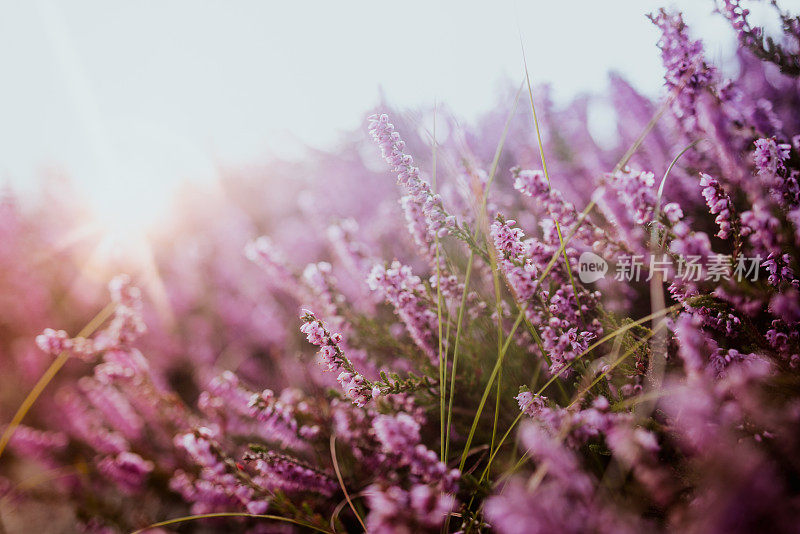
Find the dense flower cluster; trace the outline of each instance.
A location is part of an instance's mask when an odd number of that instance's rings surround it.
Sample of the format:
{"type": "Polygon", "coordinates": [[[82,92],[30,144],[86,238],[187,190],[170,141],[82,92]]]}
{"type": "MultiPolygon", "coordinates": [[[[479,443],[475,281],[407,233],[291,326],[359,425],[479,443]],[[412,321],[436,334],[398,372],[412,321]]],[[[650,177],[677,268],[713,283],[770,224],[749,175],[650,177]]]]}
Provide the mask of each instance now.
{"type": "Polygon", "coordinates": [[[124,533],[174,519],[188,531],[430,533],[796,532],[800,501],[800,278],[800,98],[796,49],[800,20],[778,10],[786,40],[777,42],[752,25],[740,1],[718,3],[742,43],[735,70],[713,66],[680,14],[661,10],[650,17],[659,29],[666,88],[663,98],[653,102],[613,75],[611,100],[617,112],[618,142],[597,143],[586,125],[588,98],[559,109],[546,88],[536,92],[543,153],[528,112],[512,108],[513,95],[472,127],[440,113],[439,171],[429,182],[420,169],[434,168],[432,144],[405,114],[374,114],[366,120],[373,142],[352,142],[335,153],[310,153],[308,161],[226,173],[226,195],[196,193],[151,240],[146,258],[122,258],[101,272],[108,290],[98,287],[94,248],[76,240],[77,201],[48,182],[42,207],[20,205],[11,192],[0,198],[0,532],[16,532],[48,506],[53,532],[124,533]],[[381,155],[402,186],[402,199],[385,169],[381,155]]]}

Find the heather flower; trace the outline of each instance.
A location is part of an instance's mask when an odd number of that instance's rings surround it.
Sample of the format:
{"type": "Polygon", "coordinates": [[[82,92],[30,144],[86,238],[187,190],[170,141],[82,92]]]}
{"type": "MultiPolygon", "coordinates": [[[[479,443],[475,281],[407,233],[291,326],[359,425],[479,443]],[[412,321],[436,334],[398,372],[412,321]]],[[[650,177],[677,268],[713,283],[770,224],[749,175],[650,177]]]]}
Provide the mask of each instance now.
{"type": "Polygon", "coordinates": [[[542,411],[546,409],[546,404],[547,398],[543,396],[533,395],[528,389],[524,389],[514,398],[517,400],[520,410],[530,417],[537,417],[542,411]]]}
{"type": "Polygon", "coordinates": [[[337,379],[346,395],[358,406],[363,406],[373,398],[374,391],[374,385],[355,370],[352,364],[345,355],[341,347],[343,340],[342,334],[337,333],[331,334],[319,320],[310,312],[306,312],[302,317],[304,323],[301,327],[301,331],[305,333],[309,342],[320,347],[318,354],[319,361],[324,365],[328,371],[339,372],[337,379]]]}
{"type": "Polygon", "coordinates": [[[412,156],[405,153],[405,143],[397,132],[386,114],[370,116],[369,132],[380,148],[383,156],[394,171],[398,173],[398,181],[405,189],[408,194],[400,200],[405,213],[409,231],[420,250],[432,259],[432,249],[436,238],[449,234],[455,226],[455,218],[446,212],[439,195],[434,194],[429,184],[422,178],[418,167],[414,166],[412,156]]]}
{"type": "Polygon", "coordinates": [[[142,296],[141,291],[138,287],[134,286],[129,275],[123,274],[115,277],[109,282],[108,287],[112,302],[120,306],[136,309],[140,308],[142,296]]]}
{"type": "Polygon", "coordinates": [[[485,506],[486,515],[493,529],[503,533],[514,534],[523,532],[542,533],[554,531],[576,533],[589,531],[602,532],[637,532],[636,521],[620,513],[614,513],[593,499],[592,481],[582,470],[573,454],[561,446],[556,439],[535,425],[526,425],[520,432],[522,442],[528,452],[544,470],[543,480],[534,482],[533,478],[527,485],[521,477],[515,477],[499,492],[488,499],[485,506]]]}
{"type": "Polygon", "coordinates": [[[198,514],[230,510],[232,506],[246,509],[251,513],[263,513],[267,505],[264,490],[260,490],[247,483],[247,479],[240,476],[239,467],[232,459],[224,455],[217,440],[217,436],[213,430],[205,427],[200,427],[193,432],[175,436],[175,446],[185,451],[201,468],[198,476],[193,478],[183,471],[177,470],[170,481],[170,488],[182,495],[185,500],[193,503],[192,512],[198,514]]]}
{"type": "Polygon", "coordinates": [[[699,92],[713,84],[717,73],[714,68],[705,62],[702,41],[690,39],[681,13],[669,13],[663,9],[649,16],[650,20],[662,31],[658,46],[661,51],[662,61],[666,72],[664,77],[667,88],[678,93],[672,106],[677,118],[686,125],[686,129],[690,131],[695,128],[694,106],[699,92]]]}
{"type": "Polygon", "coordinates": [[[616,190],[619,197],[623,204],[634,211],[634,223],[641,225],[650,221],[656,201],[656,192],[654,186],[655,182],[653,173],[647,172],[636,172],[627,167],[608,177],[608,184],[616,190]]]}
{"type": "Polygon", "coordinates": [[[244,386],[234,373],[227,371],[209,381],[208,388],[199,395],[198,406],[208,419],[208,424],[215,423],[227,436],[236,436],[259,437],[266,441],[279,443],[283,446],[300,447],[304,438],[313,434],[312,425],[308,427],[297,420],[302,410],[297,406],[302,403],[302,399],[297,399],[295,393],[288,389],[277,395],[271,390],[266,389],[260,393],[256,393],[244,386]]]}
{"type": "Polygon", "coordinates": [[[340,488],[337,481],[332,475],[319,471],[295,458],[270,451],[259,451],[246,453],[244,460],[252,464],[256,473],[253,480],[261,487],[271,490],[280,490],[291,493],[304,492],[312,492],[330,496],[340,488]]]}
{"type": "Polygon", "coordinates": [[[135,440],[141,437],[144,426],[144,422],[135,411],[128,400],[113,386],[101,384],[89,378],[85,377],[79,381],[79,388],[94,407],[104,415],[108,425],[121,433],[129,440],[135,440]]]}
{"type": "MultiPolygon", "coordinates": [[[[742,7],[739,0],[722,0],[721,12],[729,21],[735,31],[740,44],[751,51],[755,56],[775,64],[786,74],[793,76],[800,74],[800,63],[795,52],[785,49],[780,43],[776,43],[772,38],[766,37],[762,28],[751,26],[748,18],[751,11],[742,7]]],[[[797,20],[786,14],[781,13],[781,17],[786,34],[796,41],[799,35],[800,24],[797,20]]],[[[778,8],[777,1],[772,1],[773,5],[778,8]]]]}
{"type": "Polygon", "coordinates": [[[331,244],[334,251],[342,262],[346,265],[359,277],[366,276],[369,270],[371,264],[369,251],[365,245],[357,240],[359,230],[359,226],[358,222],[351,218],[341,221],[328,227],[326,234],[331,244]]]}
{"type": "Polygon", "coordinates": [[[743,353],[735,349],[717,349],[714,353],[710,355],[709,362],[709,369],[717,379],[726,376],[726,369],[732,365],[751,362],[759,359],[758,355],[743,353]]]}
{"type": "Polygon", "coordinates": [[[574,205],[564,199],[560,191],[552,190],[546,177],[542,171],[521,170],[518,166],[511,169],[514,180],[514,188],[524,195],[532,198],[537,206],[541,208],[554,220],[562,225],[568,226],[574,223],[577,217],[574,205]]]}
{"type": "Polygon", "coordinates": [[[529,256],[529,243],[522,241],[525,233],[519,228],[511,228],[517,222],[513,220],[506,220],[499,216],[491,225],[490,231],[496,250],[499,255],[498,263],[517,299],[524,303],[530,301],[536,294],[538,287],[538,270],[529,256]]]}
{"type": "Polygon", "coordinates": [[[380,534],[393,534],[399,532],[439,532],[447,516],[456,505],[453,496],[436,492],[426,485],[415,485],[409,492],[395,485],[384,489],[376,485],[367,488],[366,493],[370,508],[370,512],[366,519],[368,531],[380,534]]]}
{"type": "Polygon", "coordinates": [[[426,290],[419,277],[414,275],[409,267],[396,260],[388,267],[378,264],[373,267],[367,280],[370,288],[383,296],[387,302],[393,305],[395,312],[404,324],[412,339],[428,358],[433,365],[438,365],[437,331],[438,319],[437,313],[430,308],[425,298],[426,290]]]}
{"type": "Polygon", "coordinates": [[[491,231],[495,247],[499,253],[506,257],[511,257],[516,259],[526,254],[528,250],[526,244],[521,240],[525,233],[519,228],[512,228],[517,222],[513,220],[506,220],[499,218],[491,224],[491,231]]]}
{"type": "Polygon", "coordinates": [[[224,465],[214,450],[214,445],[212,440],[215,435],[211,429],[204,427],[200,427],[194,432],[180,435],[175,437],[175,445],[180,448],[186,451],[198,465],[217,471],[225,471],[224,465]]]}
{"type": "Polygon", "coordinates": [[[757,173],[763,183],[771,192],[777,204],[785,208],[797,205],[800,200],[800,185],[798,185],[798,170],[788,171],[786,164],[790,155],[791,145],[777,142],[775,137],[759,139],[755,141],[754,161],[757,173]]]}
{"type": "Polygon", "coordinates": [[[770,302],[770,311],[777,317],[785,323],[792,325],[800,322],[800,295],[796,289],[791,289],[783,293],[776,294],[770,302]]]}
{"type": "Polygon", "coordinates": [[[717,215],[715,221],[720,228],[716,235],[721,238],[725,239],[730,236],[732,227],[732,206],[730,198],[724,190],[718,181],[705,173],[701,173],[700,185],[703,187],[702,194],[705,199],[711,214],[717,215]]]}
{"type": "MultiPolygon", "coordinates": [[[[84,353],[92,349],[96,352],[103,352],[118,348],[127,348],[147,331],[143,318],[143,304],[141,292],[132,282],[128,275],[123,274],[116,277],[109,282],[109,289],[112,300],[116,305],[110,325],[96,335],[91,345],[81,342],[76,343],[84,353]]],[[[84,354],[84,358],[88,358],[89,354],[84,354]]]]}
{"type": "Polygon", "coordinates": [[[704,277],[703,265],[706,265],[708,259],[713,253],[708,235],[704,232],[691,232],[686,224],[682,222],[676,225],[673,229],[676,235],[669,244],[670,251],[677,256],[676,275],[669,287],[670,292],[674,298],[682,301],[691,296],[696,295],[699,291],[699,283],[704,277]]]}
{"type": "Polygon", "coordinates": [[[396,415],[378,415],[373,420],[373,429],[376,437],[380,443],[383,451],[395,457],[400,465],[408,466],[415,477],[426,483],[438,483],[443,491],[454,492],[459,475],[458,470],[449,470],[446,465],[439,461],[437,455],[420,443],[420,426],[412,417],[404,413],[400,413],[396,415]]]}
{"type": "Polygon", "coordinates": [[[102,416],[83,399],[73,392],[64,390],[58,397],[59,405],[68,422],[68,427],[72,434],[86,443],[97,452],[104,454],[117,454],[129,449],[129,444],[125,437],[118,431],[107,428],[104,423],[102,416]]]}
{"type": "Polygon", "coordinates": [[[18,454],[32,458],[45,460],[49,460],[62,451],[67,447],[69,440],[68,436],[61,432],[44,431],[35,429],[24,425],[19,425],[13,437],[10,442],[10,447],[18,454]]]}
{"type": "Polygon", "coordinates": [[[245,254],[248,259],[261,267],[273,278],[272,283],[277,287],[282,287],[294,295],[298,295],[302,294],[297,280],[292,273],[288,265],[287,260],[284,255],[268,236],[261,236],[256,239],[248,243],[245,248],[245,254]]]}
{"type": "Polygon", "coordinates": [[[677,337],[680,341],[680,347],[679,354],[683,362],[684,368],[688,376],[701,372],[704,368],[709,355],[717,349],[716,343],[703,332],[701,327],[702,322],[697,316],[690,314],[681,314],[675,322],[674,328],[677,337]]]}
{"type": "Polygon", "coordinates": [[[72,342],[67,332],[60,330],[57,331],[47,327],[36,339],[37,346],[43,351],[52,355],[57,355],[64,351],[69,350],[72,346],[72,342]]]}
{"type": "Polygon", "coordinates": [[[215,377],[210,381],[206,390],[202,392],[198,401],[200,408],[204,410],[209,409],[219,404],[224,404],[227,409],[231,412],[243,415],[249,414],[249,406],[252,393],[240,386],[240,381],[236,374],[230,371],[225,371],[220,375],[215,377]]]}
{"type": "Polygon", "coordinates": [[[755,142],[754,160],[758,174],[765,176],[773,176],[786,171],[785,161],[789,158],[791,145],[784,143],[778,143],[774,137],[758,139],[755,142]]]}
{"type": "MultiPolygon", "coordinates": [[[[169,486],[172,491],[179,494],[185,501],[193,503],[191,509],[193,513],[198,514],[210,513],[221,510],[228,510],[240,503],[238,500],[226,487],[202,478],[193,478],[183,471],[178,469],[170,480],[169,486]]],[[[207,471],[203,471],[200,476],[211,476],[207,471]]]]}
{"type": "Polygon", "coordinates": [[[92,359],[96,356],[97,352],[95,344],[92,340],[81,337],[70,338],[64,330],[55,330],[47,327],[42,333],[36,337],[36,345],[43,351],[51,355],[56,356],[63,352],[67,352],[73,356],[87,361],[92,359]]]}
{"type": "Polygon", "coordinates": [[[128,451],[124,451],[113,457],[104,457],[98,463],[98,469],[105,477],[111,480],[124,490],[130,492],[140,491],[148,475],[154,470],[154,463],[145,460],[138,455],[128,451]]]}
{"type": "MultiPolygon", "coordinates": [[[[736,1],[721,5],[743,42],[731,80],[722,81],[679,15],[656,12],[667,92],[664,102],[645,97],[617,75],[610,81],[618,135],[595,139],[587,124],[595,95],[557,106],[545,88],[537,92],[537,114],[553,183],[536,166],[539,140],[526,115],[502,105],[474,122],[459,122],[437,109],[437,192],[411,157],[430,150],[425,131],[408,128],[403,140],[384,115],[369,119],[372,134],[401,185],[403,218],[394,218],[395,187],[376,177],[372,159],[356,136],[335,151],[313,153],[293,164],[273,161],[256,171],[224,169],[224,196],[195,189],[173,211],[174,226],[156,229],[145,266],[121,258],[112,265],[146,276],[150,300],[123,274],[108,285],[115,314],[94,334],[72,339],[67,333],[102,308],[83,242],[73,240],[82,205],[49,181],[40,201],[0,192],[0,305],[2,311],[0,411],[10,417],[57,354],[86,360],[64,364],[25,416],[19,427],[4,452],[0,492],[14,511],[2,517],[10,530],[53,501],[88,531],[130,530],[191,513],[234,512],[280,516],[323,531],[357,529],[357,514],[373,532],[453,532],[642,532],[669,529],[690,532],[793,531],[797,514],[800,399],[794,388],[800,364],[800,282],[797,278],[800,219],[797,158],[800,124],[794,45],[768,39],[736,1]],[[613,277],[583,283],[577,264],[589,250],[611,260],[641,255],[643,267],[662,258],[670,293],[660,318],[658,277],[622,285],[613,277]],[[449,233],[467,243],[473,259],[469,285],[464,277],[465,251],[442,238],[449,233]],[[22,478],[39,469],[55,469],[59,479],[34,486],[22,478]],[[323,373],[297,354],[305,339],[314,344],[323,373]],[[743,262],[753,264],[744,276],[720,274],[743,262]],[[266,278],[242,259],[242,250],[268,273],[266,278]],[[397,224],[408,226],[412,240],[397,240],[397,224]],[[489,178],[487,162],[512,171],[489,178]],[[256,227],[273,236],[247,242],[256,227]],[[296,324],[298,305],[315,309],[296,324]],[[650,338],[662,319],[670,330],[650,338]],[[398,373],[378,371],[385,361],[398,373]],[[449,215],[465,212],[464,225],[449,215]],[[457,367],[452,347],[460,339],[457,367]],[[43,325],[71,325],[62,332],[43,325]]],[[[270,530],[269,518],[198,519],[199,530],[270,530]]],[[[786,38],[800,37],[800,20],[778,10],[786,38]]]]}
{"type": "Polygon", "coordinates": [[[778,287],[785,281],[797,289],[800,282],[795,277],[791,264],[792,259],[789,254],[785,254],[779,255],[774,253],[770,253],[761,265],[766,268],[769,273],[768,282],[773,286],[778,287]]]}
{"type": "Polygon", "coordinates": [[[516,169],[512,169],[515,178],[514,187],[523,194],[530,197],[539,198],[548,194],[550,190],[549,185],[542,171],[533,171],[516,169]]]}
{"type": "Polygon", "coordinates": [[[331,318],[336,317],[337,313],[336,302],[337,298],[333,295],[332,288],[333,283],[332,276],[332,268],[330,264],[326,262],[321,262],[307,265],[303,272],[302,277],[306,284],[314,291],[318,298],[319,303],[323,307],[324,315],[331,318]]]}
{"type": "Polygon", "coordinates": [[[675,498],[676,484],[670,479],[668,474],[658,464],[658,454],[661,449],[657,436],[652,432],[640,427],[633,426],[630,421],[625,420],[611,426],[606,433],[605,438],[609,448],[613,451],[615,459],[625,466],[648,492],[656,502],[663,506],[668,504],[675,498]]]}
{"type": "Polygon", "coordinates": [[[679,204],[674,202],[670,202],[663,206],[662,212],[669,222],[673,224],[677,223],[685,216],[679,204]]]}
{"type": "Polygon", "coordinates": [[[381,415],[376,417],[374,421],[373,426],[377,438],[382,444],[384,449],[395,454],[404,454],[411,450],[420,441],[420,425],[408,414],[401,413],[396,416],[381,415]]]}
{"type": "Polygon", "coordinates": [[[772,254],[781,254],[781,221],[771,213],[767,206],[762,203],[755,203],[751,210],[744,211],[741,216],[741,230],[742,236],[746,238],[754,254],[761,258],[765,258],[772,254]]]}

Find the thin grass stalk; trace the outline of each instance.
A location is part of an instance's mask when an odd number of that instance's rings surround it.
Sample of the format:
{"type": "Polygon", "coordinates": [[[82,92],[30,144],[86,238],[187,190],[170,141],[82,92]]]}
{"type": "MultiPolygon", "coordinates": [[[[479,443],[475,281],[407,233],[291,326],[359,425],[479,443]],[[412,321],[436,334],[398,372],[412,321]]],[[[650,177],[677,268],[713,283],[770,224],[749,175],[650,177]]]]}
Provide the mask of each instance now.
{"type": "Polygon", "coordinates": [[[453,365],[450,382],[446,429],[445,446],[445,459],[449,456],[450,429],[452,417],[452,412],[455,393],[455,385],[459,355],[459,351],[463,318],[468,294],[471,275],[474,258],[474,253],[471,249],[466,269],[464,287],[458,313],[456,328],[456,335],[454,343],[453,360],[453,365]]]}
{"type": "MultiPolygon", "coordinates": [[[[543,171],[548,184],[548,188],[551,188],[551,182],[547,168],[546,161],[539,123],[536,111],[524,47],[520,32],[520,43],[522,50],[523,60],[532,113],[543,171]]],[[[577,286],[575,283],[569,259],[567,255],[560,224],[555,218],[553,218],[563,253],[566,269],[577,305],[578,316],[583,320],[577,286]]]]}
{"type": "MultiPolygon", "coordinates": [[[[63,351],[59,355],[50,365],[25,398],[9,424],[0,438],[0,457],[3,453],[19,425],[47,386],[71,357],[69,351],[63,351]]],[[[83,329],[78,333],[76,337],[88,337],[98,329],[113,312],[116,306],[114,303],[110,303],[91,319],[83,329]]]]}
{"type": "Polygon", "coordinates": [[[320,533],[329,534],[334,534],[334,532],[329,530],[324,529],[309,523],[281,516],[265,514],[251,514],[243,512],[221,512],[217,513],[213,513],[184,516],[154,523],[131,533],[132,534],[143,534],[151,530],[167,526],[203,519],[230,517],[237,517],[275,520],[285,522],[304,527],[320,533]]]}

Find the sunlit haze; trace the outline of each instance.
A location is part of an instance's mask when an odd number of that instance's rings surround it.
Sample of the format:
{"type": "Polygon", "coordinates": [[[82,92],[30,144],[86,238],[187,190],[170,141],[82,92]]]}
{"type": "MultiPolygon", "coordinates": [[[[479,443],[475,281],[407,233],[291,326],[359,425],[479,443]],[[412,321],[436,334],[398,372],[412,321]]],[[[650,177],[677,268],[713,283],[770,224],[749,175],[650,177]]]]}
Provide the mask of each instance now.
{"type": "MultiPolygon", "coordinates": [[[[522,66],[519,36],[523,37],[534,83],[551,83],[556,98],[562,102],[581,92],[599,92],[605,88],[609,69],[620,72],[647,95],[657,95],[662,81],[656,30],[644,16],[664,3],[658,0],[491,2],[288,2],[135,2],[82,1],[66,3],[42,1],[6,3],[0,26],[0,62],[5,82],[0,90],[0,143],[2,154],[0,178],[24,190],[46,166],[64,171],[104,217],[124,227],[156,216],[177,184],[183,181],[200,183],[215,179],[218,164],[243,164],[264,161],[271,155],[297,157],[305,146],[332,147],[341,131],[362,127],[363,114],[377,103],[382,92],[395,107],[429,106],[436,100],[467,121],[496,104],[498,87],[521,78],[522,66]]],[[[712,2],[689,0],[676,2],[695,32],[703,36],[709,57],[721,62],[734,37],[721,17],[712,16],[712,2]]]]}

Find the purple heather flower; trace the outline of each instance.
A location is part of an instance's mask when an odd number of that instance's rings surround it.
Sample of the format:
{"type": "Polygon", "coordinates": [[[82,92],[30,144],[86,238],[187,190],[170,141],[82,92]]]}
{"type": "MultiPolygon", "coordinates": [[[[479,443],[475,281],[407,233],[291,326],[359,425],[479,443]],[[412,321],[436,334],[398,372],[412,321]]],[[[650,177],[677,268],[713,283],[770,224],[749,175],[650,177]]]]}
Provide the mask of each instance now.
{"type": "Polygon", "coordinates": [[[370,512],[366,519],[368,532],[379,534],[390,534],[420,532],[439,532],[447,516],[455,506],[455,500],[453,496],[438,492],[426,485],[417,484],[407,491],[397,486],[391,486],[384,488],[378,485],[372,485],[365,490],[370,508],[370,512]]]}
{"type": "Polygon", "coordinates": [[[94,407],[105,416],[108,425],[121,433],[129,440],[135,440],[141,438],[145,423],[131,405],[126,396],[113,386],[100,383],[91,378],[85,377],[78,382],[79,388],[94,407]]]}
{"type": "Polygon", "coordinates": [[[528,302],[535,296],[538,286],[538,272],[532,260],[528,257],[529,249],[528,243],[522,241],[524,234],[520,228],[511,228],[515,224],[515,220],[506,220],[498,216],[489,229],[498,255],[498,266],[506,278],[517,299],[522,303],[528,302]]]}
{"type": "Polygon", "coordinates": [[[526,196],[533,197],[538,199],[549,194],[550,187],[543,172],[539,171],[523,170],[516,168],[511,170],[515,177],[514,188],[526,196]]]}
{"type": "Polygon", "coordinates": [[[751,210],[744,211],[741,215],[741,231],[743,236],[746,237],[754,253],[760,257],[765,258],[772,254],[781,254],[780,233],[781,235],[781,221],[773,215],[770,209],[762,203],[755,203],[751,210]]]}
{"type": "Polygon", "coordinates": [[[369,287],[383,296],[386,301],[393,305],[396,313],[405,326],[415,343],[434,365],[438,365],[438,349],[436,345],[438,318],[437,313],[430,308],[428,303],[425,299],[426,289],[418,276],[413,275],[411,268],[395,260],[387,267],[377,263],[373,268],[368,279],[369,287]]]}
{"type": "Polygon", "coordinates": [[[9,444],[9,445],[17,454],[31,458],[48,460],[67,447],[69,440],[68,436],[61,432],[44,431],[35,429],[24,425],[19,425],[16,430],[9,444]]]}
{"type": "Polygon", "coordinates": [[[782,293],[778,293],[771,299],[769,307],[773,315],[777,317],[785,323],[789,325],[797,325],[800,321],[800,294],[797,289],[791,289],[782,293]]]}
{"type": "Polygon", "coordinates": [[[635,211],[633,219],[636,224],[644,224],[650,221],[656,201],[655,181],[653,173],[647,172],[636,172],[629,168],[626,168],[608,177],[609,183],[616,191],[625,206],[635,211]]]}
{"type": "Polygon", "coordinates": [[[544,409],[546,409],[546,404],[547,398],[543,396],[534,396],[532,392],[528,390],[523,390],[514,398],[517,400],[520,410],[530,417],[535,417],[544,409]]]}
{"type": "Polygon", "coordinates": [[[702,330],[703,321],[699,316],[688,313],[682,313],[675,322],[674,330],[679,343],[679,355],[683,363],[686,375],[694,376],[703,371],[710,357],[718,348],[716,342],[702,330]]]}
{"type": "Polygon", "coordinates": [[[420,443],[420,425],[410,415],[402,412],[396,415],[377,415],[373,421],[373,430],[384,452],[397,459],[399,465],[408,466],[412,474],[422,482],[439,484],[443,491],[454,492],[459,475],[459,470],[448,470],[446,465],[440,461],[436,453],[430,450],[420,443]]]}
{"type": "Polygon", "coordinates": [[[787,282],[796,289],[800,283],[795,277],[794,272],[791,266],[792,257],[788,254],[780,254],[770,253],[765,261],[761,265],[766,268],[769,273],[768,282],[775,287],[779,287],[783,282],[787,282]]]}
{"type": "Polygon", "coordinates": [[[310,312],[306,311],[302,316],[303,324],[300,329],[306,335],[309,342],[320,347],[318,354],[319,361],[330,371],[339,373],[337,379],[346,395],[358,406],[363,406],[373,398],[374,389],[372,384],[365,377],[355,370],[352,364],[345,355],[341,347],[343,343],[343,336],[339,333],[331,333],[326,329],[325,325],[310,312]]]}
{"type": "Polygon", "coordinates": [[[787,143],[778,143],[774,137],[768,138],[756,139],[755,144],[754,159],[757,172],[761,175],[775,175],[786,170],[785,162],[788,160],[791,149],[791,145],[787,143]]]}
{"type": "Polygon", "coordinates": [[[72,341],[66,331],[62,330],[55,330],[47,327],[42,333],[36,337],[36,345],[43,351],[52,355],[57,355],[72,348],[72,341]]]}
{"type": "Polygon", "coordinates": [[[670,202],[663,206],[662,212],[669,222],[673,224],[677,223],[685,216],[679,204],[674,202],[670,202]]]}
{"type": "Polygon", "coordinates": [[[732,225],[732,206],[730,198],[723,189],[718,180],[704,173],[701,173],[700,185],[703,187],[702,194],[710,210],[711,214],[717,215],[715,221],[720,228],[716,235],[721,238],[725,239],[730,236],[732,225]]]}
{"type": "Polygon", "coordinates": [[[283,253],[268,236],[261,236],[256,239],[248,243],[245,247],[245,255],[248,259],[261,267],[272,279],[272,284],[276,287],[280,287],[296,297],[301,298],[305,296],[296,278],[289,267],[287,259],[283,253]]]}
{"type": "Polygon", "coordinates": [[[658,43],[665,69],[665,84],[668,89],[677,93],[673,106],[676,116],[690,132],[696,127],[695,102],[700,91],[713,84],[716,76],[715,69],[705,62],[703,46],[700,40],[693,40],[689,37],[686,25],[680,13],[671,14],[663,9],[648,17],[663,33],[658,43]]]}
{"type": "Polygon", "coordinates": [[[350,218],[341,221],[328,227],[326,234],[334,251],[342,263],[343,263],[354,273],[359,277],[364,276],[368,273],[371,263],[370,254],[366,246],[358,241],[359,224],[354,219],[350,218]]]}
{"type": "Polygon", "coordinates": [[[511,171],[514,178],[514,188],[524,195],[532,198],[536,206],[560,224],[566,226],[573,224],[577,218],[577,214],[574,205],[564,199],[560,191],[551,189],[549,182],[542,171],[523,170],[515,166],[511,171]]]}
{"type": "Polygon", "coordinates": [[[373,427],[377,438],[381,443],[385,450],[397,454],[405,454],[416,446],[420,439],[420,426],[413,417],[405,413],[401,413],[395,416],[383,415],[378,415],[374,420],[373,427]]]}
{"type": "Polygon", "coordinates": [[[252,463],[256,473],[254,480],[259,486],[271,490],[279,490],[287,492],[312,492],[330,496],[339,489],[339,484],[334,477],[313,468],[292,457],[270,451],[249,453],[245,455],[245,461],[252,463]]]}
{"type": "Polygon", "coordinates": [[[141,456],[128,451],[124,451],[115,456],[108,456],[101,459],[98,463],[98,469],[105,477],[111,480],[124,490],[130,492],[135,492],[141,490],[147,477],[153,470],[154,466],[153,462],[144,460],[141,456]]]}
{"type": "Polygon", "coordinates": [[[455,225],[455,219],[446,212],[439,195],[434,194],[429,184],[422,178],[418,167],[413,165],[413,157],[404,152],[405,144],[386,114],[372,115],[369,119],[369,132],[380,148],[383,156],[389,164],[393,171],[398,173],[398,181],[408,192],[400,201],[404,209],[409,230],[416,244],[425,255],[432,259],[433,247],[436,237],[447,235],[455,225]]]}

